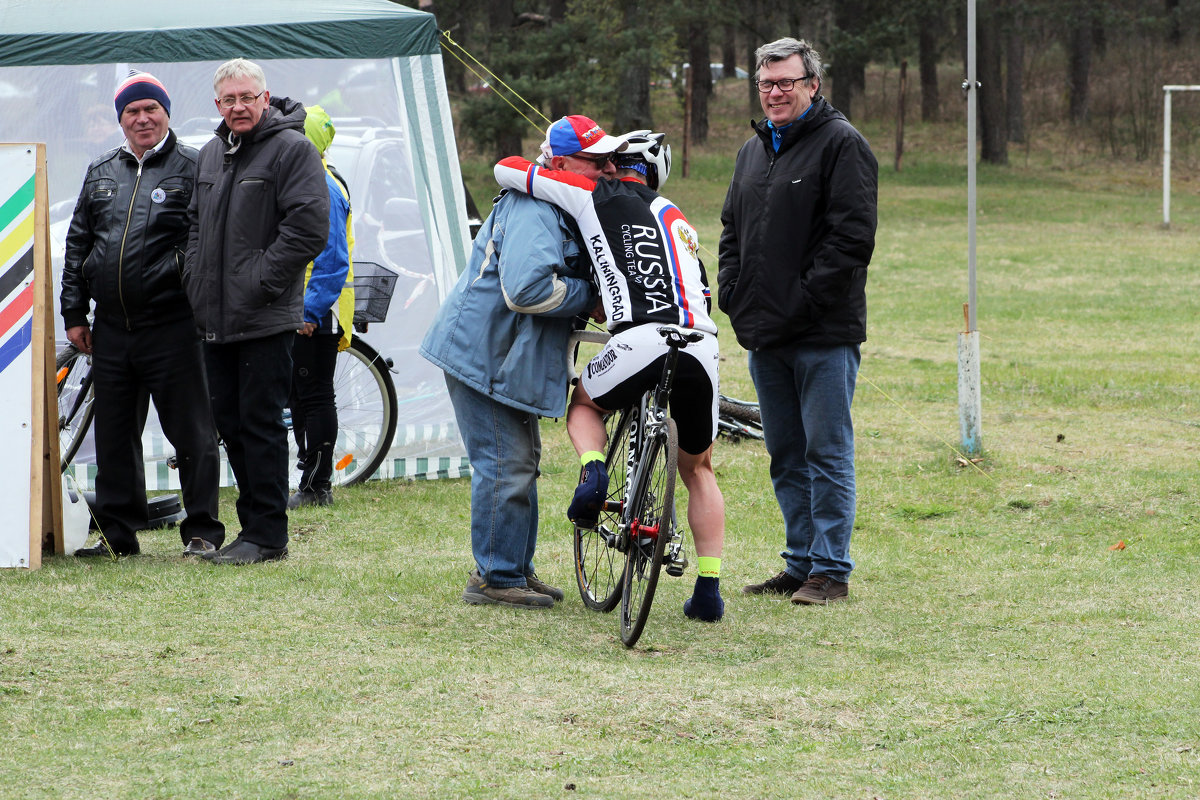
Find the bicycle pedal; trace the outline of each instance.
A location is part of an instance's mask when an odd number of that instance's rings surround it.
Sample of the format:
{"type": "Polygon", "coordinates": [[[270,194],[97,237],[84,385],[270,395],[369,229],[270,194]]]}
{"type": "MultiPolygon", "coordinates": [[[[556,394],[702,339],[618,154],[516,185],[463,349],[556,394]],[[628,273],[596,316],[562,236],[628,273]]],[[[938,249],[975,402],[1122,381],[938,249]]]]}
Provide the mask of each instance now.
{"type": "Polygon", "coordinates": [[[689,563],[686,553],[681,550],[676,553],[668,553],[665,568],[667,574],[673,577],[681,577],[689,563]]]}

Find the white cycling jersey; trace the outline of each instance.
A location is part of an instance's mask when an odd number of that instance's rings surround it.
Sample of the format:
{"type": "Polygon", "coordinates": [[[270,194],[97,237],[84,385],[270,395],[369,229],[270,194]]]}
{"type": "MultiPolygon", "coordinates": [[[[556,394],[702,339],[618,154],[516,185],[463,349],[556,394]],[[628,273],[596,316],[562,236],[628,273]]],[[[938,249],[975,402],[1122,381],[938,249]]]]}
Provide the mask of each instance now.
{"type": "Polygon", "coordinates": [[[675,204],[633,179],[595,181],[568,171],[548,170],[517,156],[500,161],[493,170],[500,185],[553,203],[575,219],[586,243],[611,333],[633,326],[652,323],[673,324],[714,334],[718,331],[709,314],[710,294],[703,266],[698,256],[698,235],[675,204]]]}

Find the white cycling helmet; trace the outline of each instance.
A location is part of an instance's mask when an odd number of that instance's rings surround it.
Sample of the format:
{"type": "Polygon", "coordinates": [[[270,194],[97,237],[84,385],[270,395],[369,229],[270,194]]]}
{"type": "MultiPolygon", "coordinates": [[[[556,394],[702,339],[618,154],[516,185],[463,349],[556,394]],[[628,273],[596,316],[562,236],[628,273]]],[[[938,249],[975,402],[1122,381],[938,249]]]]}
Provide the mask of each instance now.
{"type": "Polygon", "coordinates": [[[628,146],[614,156],[614,163],[618,169],[632,169],[645,175],[649,188],[658,192],[669,177],[671,162],[671,148],[665,141],[665,134],[653,132],[649,130],[638,130],[616,137],[628,146]]]}

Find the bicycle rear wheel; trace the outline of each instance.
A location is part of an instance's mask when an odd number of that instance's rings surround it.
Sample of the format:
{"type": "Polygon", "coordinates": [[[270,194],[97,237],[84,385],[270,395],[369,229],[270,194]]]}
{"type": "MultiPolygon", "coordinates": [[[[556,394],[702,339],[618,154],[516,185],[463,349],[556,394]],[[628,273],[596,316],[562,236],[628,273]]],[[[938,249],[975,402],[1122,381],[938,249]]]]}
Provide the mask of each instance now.
{"type": "Polygon", "coordinates": [[[349,348],[338,354],[333,381],[338,423],[338,435],[334,451],[334,469],[331,480],[334,486],[355,484],[367,479],[378,470],[389,450],[396,430],[398,409],[396,392],[387,364],[373,347],[355,335],[349,348]]]}
{"type": "Polygon", "coordinates": [[[69,345],[56,355],[58,419],[60,459],[60,470],[65,471],[77,453],[94,416],[94,389],[92,380],[90,358],[72,345],[69,345]]]}
{"type": "Polygon", "coordinates": [[[643,461],[638,467],[640,474],[632,501],[630,538],[622,581],[620,628],[622,643],[633,648],[643,631],[654,596],[666,547],[670,539],[674,521],[674,490],[677,465],[677,430],[674,420],[669,419],[650,443],[643,461]]]}
{"type": "Polygon", "coordinates": [[[606,467],[610,481],[605,506],[594,529],[584,529],[577,526],[574,531],[574,551],[577,583],[582,600],[588,608],[605,613],[614,609],[621,598],[622,557],[618,548],[626,482],[627,460],[633,415],[629,410],[609,415],[607,422],[608,445],[606,459],[606,467]]]}

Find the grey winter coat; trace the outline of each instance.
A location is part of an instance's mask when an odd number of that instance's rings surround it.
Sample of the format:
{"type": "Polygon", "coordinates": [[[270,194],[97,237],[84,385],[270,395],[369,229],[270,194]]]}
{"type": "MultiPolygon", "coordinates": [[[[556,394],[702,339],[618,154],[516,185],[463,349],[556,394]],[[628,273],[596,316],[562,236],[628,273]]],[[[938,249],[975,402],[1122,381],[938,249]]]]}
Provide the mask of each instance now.
{"type": "Polygon", "coordinates": [[[320,155],[303,133],[305,114],[302,104],[286,98],[272,98],[260,123],[246,135],[234,138],[224,122],[215,130],[216,136],[199,152],[196,186],[189,212],[191,224],[183,280],[199,330],[207,342],[224,343],[259,338],[299,328],[303,322],[303,291],[306,266],[323,250],[328,236],[329,197],[320,155]]]}

